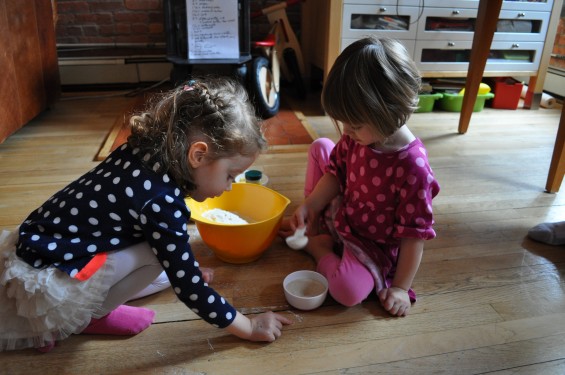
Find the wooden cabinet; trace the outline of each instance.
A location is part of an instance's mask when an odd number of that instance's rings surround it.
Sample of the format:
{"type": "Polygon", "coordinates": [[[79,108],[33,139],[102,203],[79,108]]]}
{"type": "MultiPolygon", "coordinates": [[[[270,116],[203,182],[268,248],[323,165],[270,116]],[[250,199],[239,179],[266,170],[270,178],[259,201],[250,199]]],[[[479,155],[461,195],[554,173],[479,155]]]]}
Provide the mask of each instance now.
{"type": "Polygon", "coordinates": [[[59,95],[60,89],[60,83],[57,58],[53,8],[50,0],[6,0],[0,2],[0,46],[2,46],[0,54],[0,79],[2,86],[0,93],[0,143],[9,136],[55,102],[59,95]]]}
{"type": "MultiPolygon", "coordinates": [[[[347,45],[366,35],[394,38],[402,42],[411,54],[424,77],[466,77],[473,38],[480,31],[475,29],[479,0],[456,0],[452,1],[436,0],[339,0],[325,0],[308,0],[303,5],[303,15],[302,36],[306,62],[322,69],[326,75],[338,55],[347,45]],[[322,13],[315,10],[325,6],[326,10],[322,13]]],[[[561,8],[562,0],[516,1],[503,1],[484,76],[531,76],[538,85],[536,89],[541,92],[543,81],[549,60],[561,8]]]]}

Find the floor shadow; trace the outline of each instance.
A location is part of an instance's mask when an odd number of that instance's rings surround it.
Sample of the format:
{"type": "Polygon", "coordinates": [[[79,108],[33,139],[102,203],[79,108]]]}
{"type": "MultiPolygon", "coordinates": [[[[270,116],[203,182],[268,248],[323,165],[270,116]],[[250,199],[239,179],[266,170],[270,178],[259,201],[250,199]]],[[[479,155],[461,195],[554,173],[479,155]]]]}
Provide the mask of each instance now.
{"type": "Polygon", "coordinates": [[[559,275],[561,280],[565,280],[565,245],[551,245],[539,242],[532,239],[526,235],[523,239],[521,245],[524,249],[535,255],[543,258],[554,264],[559,275]]]}

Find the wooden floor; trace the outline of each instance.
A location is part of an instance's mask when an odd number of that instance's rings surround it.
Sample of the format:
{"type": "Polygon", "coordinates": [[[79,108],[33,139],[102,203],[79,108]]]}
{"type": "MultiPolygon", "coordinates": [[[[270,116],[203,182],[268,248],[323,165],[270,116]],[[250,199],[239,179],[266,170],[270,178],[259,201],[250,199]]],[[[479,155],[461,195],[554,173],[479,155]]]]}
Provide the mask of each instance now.
{"type": "MultiPolygon", "coordinates": [[[[205,323],[178,302],[170,290],[133,302],[157,310],[156,323],[139,335],[129,338],[78,335],[61,342],[50,354],[40,354],[34,350],[0,353],[0,374],[368,374],[565,374],[565,246],[553,247],[527,240],[527,230],[540,222],[565,220],[565,185],[557,195],[543,192],[559,118],[560,110],[484,110],[473,115],[468,134],[456,134],[458,113],[434,112],[413,115],[409,126],[428,146],[430,161],[443,190],[434,201],[437,238],[426,243],[423,261],[413,286],[420,298],[406,318],[392,318],[385,313],[374,296],[357,307],[345,308],[328,299],[322,308],[307,313],[295,310],[286,305],[281,284],[285,275],[297,269],[315,267],[310,257],[287,249],[278,238],[262,259],[247,265],[229,265],[215,259],[191,228],[194,250],[202,266],[214,267],[217,273],[213,286],[246,315],[273,309],[295,320],[275,343],[268,344],[245,342],[205,323]]],[[[132,98],[120,98],[62,101],[0,145],[0,229],[12,229],[49,196],[95,165],[93,158],[116,117],[132,98]]],[[[306,156],[305,146],[262,156],[257,163],[270,178],[270,186],[292,199],[291,211],[301,199],[306,156]]],[[[337,138],[331,124],[316,105],[318,98],[311,93],[309,103],[297,103],[319,135],[337,138]]]]}

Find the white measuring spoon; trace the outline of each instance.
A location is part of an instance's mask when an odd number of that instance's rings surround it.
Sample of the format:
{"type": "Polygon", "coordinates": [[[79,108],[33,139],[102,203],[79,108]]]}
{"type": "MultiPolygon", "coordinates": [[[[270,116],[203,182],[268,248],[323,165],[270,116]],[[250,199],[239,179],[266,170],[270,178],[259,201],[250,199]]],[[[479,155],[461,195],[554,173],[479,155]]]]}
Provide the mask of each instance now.
{"type": "Polygon", "coordinates": [[[297,228],[293,235],[286,238],[286,242],[289,247],[295,250],[300,250],[307,246],[308,241],[308,237],[304,235],[307,227],[297,228]]]}

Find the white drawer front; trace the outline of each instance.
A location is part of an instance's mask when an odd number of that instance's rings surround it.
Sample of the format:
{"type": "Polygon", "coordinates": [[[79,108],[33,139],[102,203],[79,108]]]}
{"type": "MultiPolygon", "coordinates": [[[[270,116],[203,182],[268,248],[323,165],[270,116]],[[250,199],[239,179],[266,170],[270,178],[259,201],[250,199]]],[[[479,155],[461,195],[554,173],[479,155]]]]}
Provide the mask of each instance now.
{"type": "MultiPolygon", "coordinates": [[[[443,71],[454,71],[463,72],[467,71],[472,43],[471,41],[417,41],[414,52],[414,59],[420,70],[424,72],[443,71]]],[[[491,44],[491,54],[487,60],[485,71],[536,71],[539,67],[540,59],[543,48],[543,42],[508,42],[498,41],[491,44]]]]}
{"type": "MultiPolygon", "coordinates": [[[[503,1],[502,8],[504,10],[519,10],[542,11],[551,11],[553,4],[553,0],[548,0],[546,1],[503,1]]],[[[452,7],[469,8],[478,9],[479,0],[425,0],[425,7],[452,7]]]]}
{"type": "Polygon", "coordinates": [[[543,42],[545,39],[551,12],[520,11],[514,10],[502,10],[500,13],[496,31],[494,35],[494,41],[538,41],[543,42]]]}
{"type": "Polygon", "coordinates": [[[539,11],[551,11],[553,6],[553,0],[549,0],[545,1],[503,1],[501,10],[518,10],[539,11]]]}
{"type": "Polygon", "coordinates": [[[418,7],[390,6],[348,5],[344,5],[343,14],[342,38],[360,38],[370,33],[374,33],[380,36],[398,39],[415,39],[417,30],[418,7]]]}
{"type": "Polygon", "coordinates": [[[422,6],[422,2],[425,0],[344,0],[342,4],[365,5],[379,5],[377,6],[385,5],[390,6],[390,5],[394,6],[398,5],[399,6],[422,6]]]}
{"type": "MultiPolygon", "coordinates": [[[[417,36],[419,40],[472,40],[476,29],[476,23],[477,11],[472,9],[452,8],[426,8],[419,19],[417,36]]],[[[497,30],[494,35],[494,41],[501,41],[505,40],[510,41],[544,41],[550,17],[550,12],[517,11],[513,10],[502,10],[500,14],[497,26],[497,30]]]]}
{"type": "Polygon", "coordinates": [[[425,40],[473,40],[475,20],[477,16],[477,10],[473,9],[459,8],[427,8],[423,11],[418,23],[418,39],[425,40]]]}

